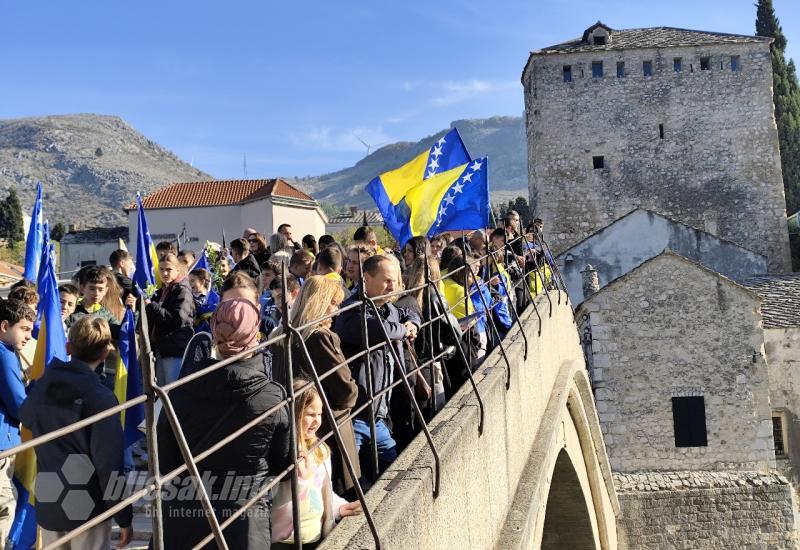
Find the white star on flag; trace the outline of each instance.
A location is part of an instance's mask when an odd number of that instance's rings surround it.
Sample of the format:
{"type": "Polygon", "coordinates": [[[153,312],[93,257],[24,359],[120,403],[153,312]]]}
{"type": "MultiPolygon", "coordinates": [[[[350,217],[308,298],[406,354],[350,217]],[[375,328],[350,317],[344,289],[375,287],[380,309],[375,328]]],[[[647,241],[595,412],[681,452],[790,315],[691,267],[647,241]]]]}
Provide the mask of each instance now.
{"type": "Polygon", "coordinates": [[[430,169],[433,170],[438,168],[439,167],[438,160],[434,158],[435,159],[431,159],[429,166],[430,169]]]}
{"type": "Polygon", "coordinates": [[[428,177],[428,178],[434,175],[435,175],[435,171],[431,170],[429,170],[426,177],[428,177]]]}
{"type": "Polygon", "coordinates": [[[446,195],[444,198],[444,202],[448,205],[452,205],[454,203],[455,197],[455,196],[446,195]]]}
{"type": "Polygon", "coordinates": [[[445,206],[442,206],[439,212],[440,219],[446,213],[447,209],[445,206]]]}
{"type": "Polygon", "coordinates": [[[437,157],[441,156],[442,154],[442,149],[441,145],[436,145],[433,150],[431,154],[432,156],[437,157]]]}
{"type": "Polygon", "coordinates": [[[444,144],[446,141],[445,137],[444,136],[437,141],[437,142],[440,146],[444,144]]]}
{"type": "Polygon", "coordinates": [[[456,182],[456,183],[453,187],[453,189],[454,195],[463,191],[463,186],[460,182],[456,182]]]}
{"type": "Polygon", "coordinates": [[[476,160],[470,167],[471,170],[476,171],[482,166],[482,163],[481,163],[476,160]]]}
{"type": "Polygon", "coordinates": [[[473,175],[473,173],[465,173],[462,177],[462,181],[465,182],[471,182],[471,178],[473,175]]]}

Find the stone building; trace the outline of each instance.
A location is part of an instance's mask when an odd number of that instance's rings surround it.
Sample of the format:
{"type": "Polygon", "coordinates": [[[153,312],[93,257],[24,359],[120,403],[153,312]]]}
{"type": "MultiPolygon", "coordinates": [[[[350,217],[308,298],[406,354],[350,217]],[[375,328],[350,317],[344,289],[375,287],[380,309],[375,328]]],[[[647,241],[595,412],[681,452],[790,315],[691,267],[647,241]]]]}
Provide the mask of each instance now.
{"type": "Polygon", "coordinates": [[[612,468],[616,472],[691,470],[762,470],[775,468],[768,376],[761,325],[760,299],[756,293],[684,257],[667,250],[620,277],[586,299],[575,311],[580,330],[590,333],[587,357],[601,425],[612,468]]]}
{"type": "Polygon", "coordinates": [[[763,276],[746,279],[742,284],[758,293],[762,299],[763,329],[768,370],[776,460],[779,470],[796,483],[800,483],[800,272],[795,274],[763,276]]]}
{"type": "Polygon", "coordinates": [[[788,478],[788,461],[781,467],[773,437],[775,414],[796,410],[797,386],[785,388],[783,406],[775,410],[774,397],[788,378],[799,376],[788,372],[773,380],[773,371],[787,368],[771,361],[762,328],[761,299],[756,292],[671,251],[665,251],[629,271],[585,299],[576,310],[600,420],[620,502],[619,533],[621,548],[673,549],[678,548],[796,548],[798,527],[794,490],[788,478]]]}
{"type": "Polygon", "coordinates": [[[581,272],[588,263],[597,270],[599,288],[627,273],[638,265],[668,249],[703,265],[731,279],[738,280],[767,272],[767,262],[765,257],[707,232],[670,219],[657,213],[638,208],[565,250],[556,259],[573,305],[584,301],[581,272]]]}
{"type": "Polygon", "coordinates": [[[770,272],[790,270],[785,204],[777,132],[773,112],[770,38],[666,28],[615,30],[598,22],[584,32],[581,38],[532,52],[521,77],[525,92],[530,194],[537,213],[548,227],[554,252],[559,253],[635,208],[645,208],[767,256],[770,272]]]}

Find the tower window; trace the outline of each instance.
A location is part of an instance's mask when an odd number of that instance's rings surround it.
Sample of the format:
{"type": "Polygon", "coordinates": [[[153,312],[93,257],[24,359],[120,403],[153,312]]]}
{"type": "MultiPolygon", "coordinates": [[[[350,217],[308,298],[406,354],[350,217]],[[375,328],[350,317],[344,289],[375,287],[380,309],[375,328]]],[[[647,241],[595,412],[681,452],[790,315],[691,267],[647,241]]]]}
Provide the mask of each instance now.
{"type": "Polygon", "coordinates": [[[693,396],[689,397],[672,397],[672,405],[675,445],[677,447],[693,447],[708,446],[707,437],[704,400],[704,396],[693,396]]]}
{"type": "Polygon", "coordinates": [[[786,450],[783,429],[783,418],[779,415],[772,416],[773,430],[773,436],[775,448],[775,453],[776,457],[786,457],[786,450]]]}
{"type": "Polygon", "coordinates": [[[624,78],[625,76],[625,66],[624,62],[617,62],[616,67],[616,72],[617,78],[624,78]]]}
{"type": "Polygon", "coordinates": [[[605,167],[604,160],[604,156],[593,156],[592,159],[593,165],[593,169],[602,169],[605,167]]]}
{"type": "Polygon", "coordinates": [[[731,71],[736,72],[740,71],[740,57],[738,56],[731,56],[730,62],[731,64],[731,71]]]}
{"type": "Polygon", "coordinates": [[[659,138],[663,140],[664,138],[664,126],[663,124],[659,124],[658,129],[659,127],[659,138]]]}
{"type": "Polygon", "coordinates": [[[566,82],[571,82],[572,80],[572,69],[570,65],[564,65],[563,68],[563,81],[566,82]]]}
{"type": "Polygon", "coordinates": [[[673,68],[674,72],[678,73],[682,72],[682,58],[678,57],[677,57],[673,59],[673,68]]]}
{"type": "Polygon", "coordinates": [[[700,65],[701,71],[709,71],[711,67],[710,61],[710,57],[701,57],[700,60],[700,65]]]}
{"type": "Polygon", "coordinates": [[[644,61],[643,64],[643,75],[646,77],[651,77],[652,75],[652,61],[644,61]]]}
{"type": "Polygon", "coordinates": [[[592,78],[603,78],[603,61],[592,61],[592,78]]]}

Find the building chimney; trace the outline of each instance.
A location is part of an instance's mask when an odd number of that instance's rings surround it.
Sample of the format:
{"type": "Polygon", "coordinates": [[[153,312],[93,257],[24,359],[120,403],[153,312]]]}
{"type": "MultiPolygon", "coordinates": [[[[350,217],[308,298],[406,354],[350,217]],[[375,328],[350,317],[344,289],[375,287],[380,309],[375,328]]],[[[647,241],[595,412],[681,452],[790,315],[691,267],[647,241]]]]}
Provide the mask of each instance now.
{"type": "Polygon", "coordinates": [[[582,287],[584,300],[600,290],[599,279],[597,272],[591,264],[587,264],[581,273],[582,277],[582,287]]]}
{"type": "Polygon", "coordinates": [[[73,233],[79,230],[81,225],[77,222],[68,225],[68,231],[69,233],[73,233]]]}

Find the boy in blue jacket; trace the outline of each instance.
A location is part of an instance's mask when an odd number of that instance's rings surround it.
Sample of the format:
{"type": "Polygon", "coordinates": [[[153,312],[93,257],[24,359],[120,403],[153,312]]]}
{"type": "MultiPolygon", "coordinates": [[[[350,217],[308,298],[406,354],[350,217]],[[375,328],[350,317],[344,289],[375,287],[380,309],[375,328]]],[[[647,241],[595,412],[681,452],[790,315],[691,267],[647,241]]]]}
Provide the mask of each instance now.
{"type": "MultiPolygon", "coordinates": [[[[31,338],[31,334],[36,315],[28,305],[18,300],[0,300],[0,450],[4,451],[20,444],[19,417],[19,408],[26,396],[20,361],[17,352],[23,348],[31,338]]],[[[11,480],[14,472],[13,457],[0,459],[0,540],[5,545],[14,516],[16,501],[11,480]]]]}

